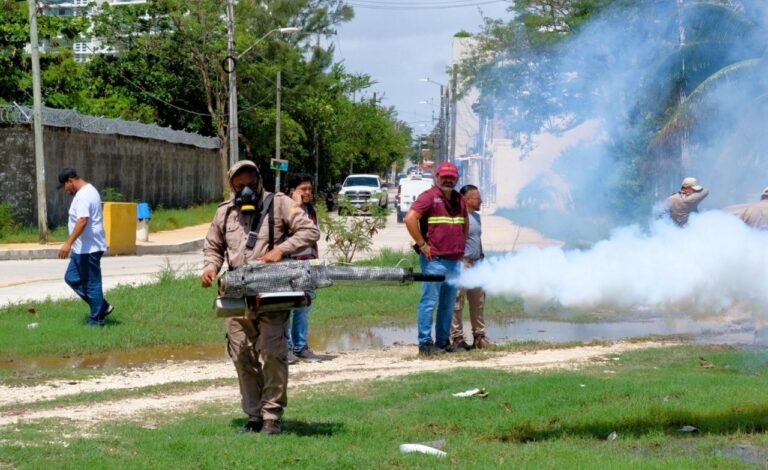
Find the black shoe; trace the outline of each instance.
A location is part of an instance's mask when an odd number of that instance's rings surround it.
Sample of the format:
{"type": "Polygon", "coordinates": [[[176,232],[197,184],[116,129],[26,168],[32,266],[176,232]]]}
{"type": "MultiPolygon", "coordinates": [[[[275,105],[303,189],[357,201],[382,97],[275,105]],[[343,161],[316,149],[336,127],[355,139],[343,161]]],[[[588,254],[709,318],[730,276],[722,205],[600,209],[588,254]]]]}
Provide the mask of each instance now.
{"type": "Polygon", "coordinates": [[[440,348],[431,343],[428,343],[419,347],[419,355],[426,356],[438,355],[443,354],[446,352],[443,348],[440,348]]]}
{"type": "Polygon", "coordinates": [[[109,304],[109,305],[106,310],[99,314],[98,319],[102,321],[106,319],[113,311],[114,309],[113,305],[109,304]]]}
{"type": "Polygon", "coordinates": [[[453,353],[461,351],[463,351],[463,350],[449,343],[446,346],[442,348],[444,352],[449,353],[453,353]]]}
{"type": "Polygon", "coordinates": [[[260,434],[275,435],[281,434],[282,431],[281,422],[278,420],[265,419],[263,422],[263,427],[260,434]]]}
{"type": "Polygon", "coordinates": [[[262,418],[251,418],[238,432],[245,433],[249,433],[251,432],[258,433],[263,429],[264,422],[262,418]]]}
{"type": "Polygon", "coordinates": [[[318,362],[322,359],[311,350],[307,346],[297,353],[295,353],[295,357],[296,357],[300,360],[308,362],[318,362]]]}

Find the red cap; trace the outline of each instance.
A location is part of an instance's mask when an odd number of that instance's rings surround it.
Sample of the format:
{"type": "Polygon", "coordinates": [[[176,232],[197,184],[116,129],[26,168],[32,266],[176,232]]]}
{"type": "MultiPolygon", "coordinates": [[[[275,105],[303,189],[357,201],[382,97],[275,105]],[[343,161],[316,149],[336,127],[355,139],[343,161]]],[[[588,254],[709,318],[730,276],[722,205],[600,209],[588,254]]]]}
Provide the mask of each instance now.
{"type": "Polygon", "coordinates": [[[438,167],[436,171],[436,176],[453,176],[457,178],[459,177],[458,169],[456,165],[450,162],[442,162],[438,167]]]}

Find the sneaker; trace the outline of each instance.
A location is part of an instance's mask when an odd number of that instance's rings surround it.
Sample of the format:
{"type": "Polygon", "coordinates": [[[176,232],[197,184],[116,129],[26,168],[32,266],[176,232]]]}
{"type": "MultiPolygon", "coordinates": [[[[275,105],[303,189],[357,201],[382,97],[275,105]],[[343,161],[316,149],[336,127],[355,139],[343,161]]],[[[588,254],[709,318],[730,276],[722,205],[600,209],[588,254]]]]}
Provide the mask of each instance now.
{"type": "Polygon", "coordinates": [[[257,433],[261,431],[263,427],[264,422],[262,418],[258,417],[259,418],[252,418],[238,431],[241,433],[248,433],[252,432],[257,433]]]}
{"type": "Polygon", "coordinates": [[[437,347],[432,343],[428,343],[423,345],[419,346],[419,355],[426,356],[438,355],[446,353],[445,349],[437,347]]]}
{"type": "Polygon", "coordinates": [[[262,434],[275,435],[281,434],[282,430],[281,423],[279,420],[265,419],[263,422],[263,427],[260,432],[262,434]]]}
{"type": "Polygon", "coordinates": [[[299,362],[299,358],[294,354],[292,350],[289,349],[286,360],[287,364],[292,365],[296,364],[299,362]]]}
{"type": "Polygon", "coordinates": [[[453,353],[458,352],[461,350],[449,342],[447,345],[446,345],[442,348],[444,352],[449,353],[453,353]]]}
{"type": "Polygon", "coordinates": [[[297,353],[295,353],[295,357],[296,357],[300,360],[308,362],[318,362],[322,359],[314,353],[310,348],[306,347],[297,353]]]}
{"type": "Polygon", "coordinates": [[[452,341],[452,346],[458,350],[462,349],[466,351],[468,351],[473,348],[467,343],[466,342],[463,337],[461,338],[454,338],[452,341]]]}
{"type": "Polygon", "coordinates": [[[495,344],[489,340],[487,338],[485,335],[478,335],[474,336],[474,340],[473,347],[479,349],[487,349],[493,347],[495,344]]]}

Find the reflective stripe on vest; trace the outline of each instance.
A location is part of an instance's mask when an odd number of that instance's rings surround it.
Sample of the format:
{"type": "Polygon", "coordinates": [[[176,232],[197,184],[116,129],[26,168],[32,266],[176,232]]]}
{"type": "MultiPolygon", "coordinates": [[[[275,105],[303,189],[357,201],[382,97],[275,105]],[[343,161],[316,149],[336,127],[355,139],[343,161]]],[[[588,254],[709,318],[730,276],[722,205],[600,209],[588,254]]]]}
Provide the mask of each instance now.
{"type": "Polygon", "coordinates": [[[434,216],[428,217],[428,224],[464,224],[466,218],[462,217],[434,216]]]}

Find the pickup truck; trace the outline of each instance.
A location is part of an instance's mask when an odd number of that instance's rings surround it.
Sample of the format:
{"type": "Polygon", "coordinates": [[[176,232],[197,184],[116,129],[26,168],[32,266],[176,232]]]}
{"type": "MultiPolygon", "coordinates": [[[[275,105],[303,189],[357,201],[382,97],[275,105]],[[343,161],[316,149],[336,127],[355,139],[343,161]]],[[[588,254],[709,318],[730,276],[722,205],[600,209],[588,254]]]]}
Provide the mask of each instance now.
{"type": "MultiPolygon", "coordinates": [[[[368,174],[351,174],[345,179],[338,194],[339,199],[346,198],[355,208],[362,209],[368,206],[375,204],[385,209],[388,204],[388,196],[386,186],[381,183],[379,176],[368,174]]],[[[341,216],[343,211],[340,206],[339,213],[341,216]]]]}

